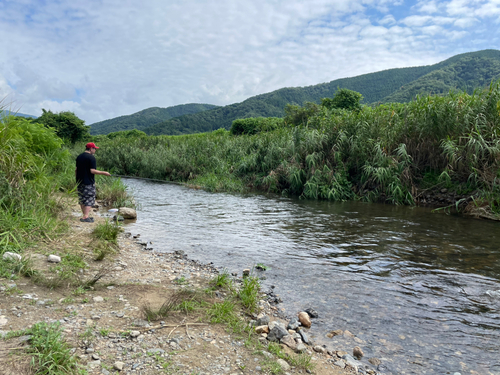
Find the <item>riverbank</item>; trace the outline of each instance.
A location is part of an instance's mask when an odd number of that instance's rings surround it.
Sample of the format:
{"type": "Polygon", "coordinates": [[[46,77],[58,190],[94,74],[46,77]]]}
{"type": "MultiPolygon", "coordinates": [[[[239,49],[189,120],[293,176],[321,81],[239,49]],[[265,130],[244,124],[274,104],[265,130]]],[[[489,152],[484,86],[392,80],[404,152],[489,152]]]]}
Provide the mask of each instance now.
{"type": "MultiPolygon", "coordinates": [[[[296,373],[311,372],[317,374],[348,374],[355,371],[348,366],[343,370],[338,366],[346,363],[337,354],[342,356],[348,353],[320,353],[307,346],[305,350],[312,366],[290,366],[281,361],[282,370],[276,365],[281,358],[294,355],[292,350],[284,345],[268,345],[268,341],[258,336],[231,332],[227,324],[209,324],[202,309],[188,312],[187,304],[185,311],[173,311],[157,321],[145,320],[145,312],[157,309],[179,292],[187,290],[205,290],[211,286],[218,273],[212,266],[199,264],[186,258],[181,254],[148,250],[125,232],[118,236],[118,251],[114,256],[108,255],[101,261],[95,261],[92,232],[96,226],[105,222],[106,218],[94,213],[95,223],[80,223],[79,208],[75,200],[64,210],[63,217],[71,227],[68,233],[56,239],[48,240],[25,252],[23,256],[31,258],[33,269],[42,274],[55,277],[54,268],[57,264],[47,263],[47,256],[51,254],[67,257],[77,251],[88,265],[76,273],[83,280],[98,280],[90,290],[68,284],[52,288],[35,282],[34,278],[0,279],[1,293],[0,329],[2,335],[11,338],[0,341],[0,374],[27,374],[34,373],[29,364],[30,357],[23,354],[29,345],[31,338],[12,334],[39,322],[60,322],[63,336],[82,367],[89,374],[107,374],[119,371],[126,374],[191,373],[207,374],[296,373]]],[[[259,313],[278,321],[275,317],[276,309],[263,299],[259,303],[259,313]]],[[[210,303],[220,303],[229,298],[228,291],[215,290],[210,303]]],[[[237,313],[242,319],[251,320],[241,308],[237,313]]],[[[235,284],[242,279],[235,277],[235,284]]]]}

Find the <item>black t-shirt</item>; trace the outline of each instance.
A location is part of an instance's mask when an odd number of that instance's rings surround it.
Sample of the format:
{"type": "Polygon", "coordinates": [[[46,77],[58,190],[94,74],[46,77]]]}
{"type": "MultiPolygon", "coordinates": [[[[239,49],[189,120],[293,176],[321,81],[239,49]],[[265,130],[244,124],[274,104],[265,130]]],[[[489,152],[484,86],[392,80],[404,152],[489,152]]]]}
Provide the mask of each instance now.
{"type": "Polygon", "coordinates": [[[76,163],[76,180],[79,185],[95,185],[95,176],[91,173],[90,169],[96,169],[96,160],[94,156],[89,153],[85,152],[77,156],[76,163]]]}

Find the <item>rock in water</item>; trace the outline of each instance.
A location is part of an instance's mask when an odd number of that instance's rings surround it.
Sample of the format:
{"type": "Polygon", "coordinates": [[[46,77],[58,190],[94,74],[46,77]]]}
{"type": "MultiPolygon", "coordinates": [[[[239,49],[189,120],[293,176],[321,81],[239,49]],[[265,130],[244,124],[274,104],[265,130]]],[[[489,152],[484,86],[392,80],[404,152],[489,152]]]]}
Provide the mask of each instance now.
{"type": "Polygon", "coordinates": [[[308,314],[311,318],[318,318],[319,316],[319,315],[314,309],[310,308],[309,308],[305,310],[306,314],[307,312],[308,314]]]}
{"type": "Polygon", "coordinates": [[[307,312],[301,312],[298,314],[298,318],[303,327],[310,328],[311,326],[311,321],[307,312]]]}
{"type": "Polygon", "coordinates": [[[357,346],[353,348],[353,356],[358,359],[362,358],[364,355],[363,351],[362,350],[359,346],[357,346]]]}
{"type": "Polygon", "coordinates": [[[121,207],[118,212],[121,215],[126,219],[136,219],[137,217],[137,215],[136,210],[132,209],[133,208],[121,207]]]}

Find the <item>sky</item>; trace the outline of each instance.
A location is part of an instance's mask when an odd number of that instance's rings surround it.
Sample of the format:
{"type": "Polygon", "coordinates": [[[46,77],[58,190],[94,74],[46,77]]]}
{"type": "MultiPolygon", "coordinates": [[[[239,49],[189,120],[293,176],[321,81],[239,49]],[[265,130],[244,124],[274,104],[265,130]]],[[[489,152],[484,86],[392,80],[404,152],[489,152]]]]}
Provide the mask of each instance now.
{"type": "Polygon", "coordinates": [[[285,87],[307,86],[386,69],[434,64],[457,54],[487,49],[500,49],[500,0],[261,0],[25,0],[0,0],[0,101],[11,110],[38,116],[46,109],[54,112],[71,111],[88,124],[136,112],[151,107],[165,107],[189,103],[205,103],[223,105],[240,102],[252,96],[285,87]]]}

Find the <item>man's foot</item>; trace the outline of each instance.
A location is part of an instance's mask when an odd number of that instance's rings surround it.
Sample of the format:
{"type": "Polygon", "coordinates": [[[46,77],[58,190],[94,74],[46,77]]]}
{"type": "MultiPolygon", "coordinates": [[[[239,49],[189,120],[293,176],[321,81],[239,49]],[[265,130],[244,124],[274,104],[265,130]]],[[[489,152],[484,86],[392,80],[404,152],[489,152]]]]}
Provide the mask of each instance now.
{"type": "Polygon", "coordinates": [[[81,218],[80,219],[81,222],[87,222],[91,223],[95,221],[94,220],[93,217],[89,217],[85,219],[81,218]]]}

